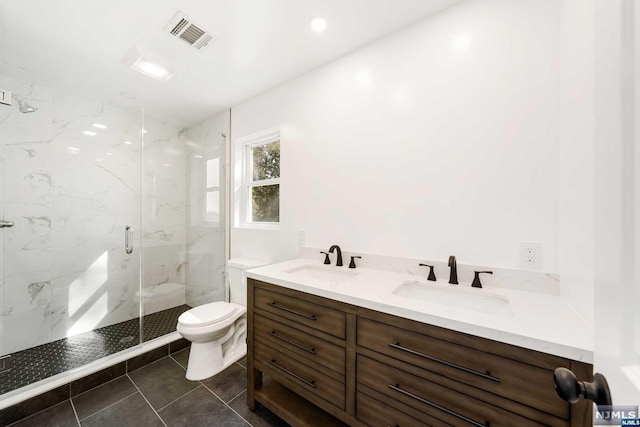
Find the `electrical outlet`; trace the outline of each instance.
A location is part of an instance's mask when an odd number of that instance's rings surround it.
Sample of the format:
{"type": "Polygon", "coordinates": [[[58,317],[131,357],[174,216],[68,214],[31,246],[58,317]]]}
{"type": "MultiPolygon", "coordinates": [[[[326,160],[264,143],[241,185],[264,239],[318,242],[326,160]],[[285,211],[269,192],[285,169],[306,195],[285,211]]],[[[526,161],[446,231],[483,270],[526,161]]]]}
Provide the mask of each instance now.
{"type": "Polygon", "coordinates": [[[535,269],[540,268],[541,264],[541,247],[540,243],[536,242],[520,242],[520,252],[521,266],[528,268],[533,268],[535,269]]]}
{"type": "Polygon", "coordinates": [[[305,246],[306,244],[306,234],[305,230],[299,230],[298,233],[298,245],[301,246],[305,246]]]}

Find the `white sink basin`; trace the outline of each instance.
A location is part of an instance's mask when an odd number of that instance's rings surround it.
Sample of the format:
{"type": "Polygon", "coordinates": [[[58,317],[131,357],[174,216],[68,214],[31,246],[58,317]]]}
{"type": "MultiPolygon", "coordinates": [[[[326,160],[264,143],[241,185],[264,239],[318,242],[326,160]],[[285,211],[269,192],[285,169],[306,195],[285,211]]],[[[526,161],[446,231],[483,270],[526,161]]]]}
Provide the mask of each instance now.
{"type": "Polygon", "coordinates": [[[348,280],[358,275],[358,272],[345,270],[344,267],[326,267],[310,265],[306,265],[283,271],[293,275],[300,279],[309,279],[320,280],[330,282],[339,282],[348,280]]]}
{"type": "Polygon", "coordinates": [[[454,286],[446,285],[429,285],[421,282],[407,281],[392,291],[392,294],[403,297],[422,300],[450,307],[479,312],[486,314],[504,316],[513,316],[510,304],[508,298],[498,295],[488,293],[480,289],[468,289],[460,288],[461,285],[454,286]]]}

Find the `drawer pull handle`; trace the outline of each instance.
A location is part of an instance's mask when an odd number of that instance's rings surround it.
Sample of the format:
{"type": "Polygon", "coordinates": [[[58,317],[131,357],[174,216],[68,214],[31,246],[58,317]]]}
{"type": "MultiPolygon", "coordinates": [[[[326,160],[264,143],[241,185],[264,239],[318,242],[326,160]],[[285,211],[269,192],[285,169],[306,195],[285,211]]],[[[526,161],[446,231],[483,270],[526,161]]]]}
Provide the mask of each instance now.
{"type": "Polygon", "coordinates": [[[309,348],[295,342],[289,339],[277,334],[275,330],[271,331],[266,333],[269,333],[267,334],[273,337],[281,340],[287,343],[314,355],[316,354],[315,348],[309,348]]]}
{"type": "Polygon", "coordinates": [[[490,375],[489,372],[484,373],[458,365],[439,359],[433,357],[399,345],[399,343],[388,343],[388,346],[423,358],[432,361],[472,374],[495,382],[500,383],[501,379],[490,375]]]}
{"type": "Polygon", "coordinates": [[[317,388],[317,387],[314,380],[310,380],[310,381],[303,378],[276,363],[275,359],[273,359],[268,361],[268,363],[289,375],[304,383],[313,388],[317,388]]]}
{"type": "Polygon", "coordinates": [[[416,395],[400,388],[399,384],[393,385],[389,384],[388,387],[393,390],[413,399],[453,416],[477,427],[486,427],[490,425],[487,421],[483,424],[441,406],[416,395]]]}
{"type": "Polygon", "coordinates": [[[310,315],[298,312],[293,310],[276,304],[276,302],[268,302],[267,304],[272,307],[276,308],[301,317],[314,321],[316,321],[316,315],[310,315]]]}

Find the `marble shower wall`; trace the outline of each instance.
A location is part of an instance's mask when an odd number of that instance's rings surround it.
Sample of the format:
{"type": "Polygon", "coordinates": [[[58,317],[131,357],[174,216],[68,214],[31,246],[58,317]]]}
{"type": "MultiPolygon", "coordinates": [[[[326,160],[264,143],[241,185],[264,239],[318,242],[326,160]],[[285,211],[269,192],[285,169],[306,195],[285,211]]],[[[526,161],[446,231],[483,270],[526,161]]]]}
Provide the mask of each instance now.
{"type": "Polygon", "coordinates": [[[39,109],[29,114],[19,113],[16,101],[13,106],[0,106],[0,218],[16,222],[14,228],[0,230],[0,354],[10,353],[136,317],[139,311],[134,308],[134,296],[140,285],[140,255],[145,255],[144,287],[167,281],[184,283],[184,222],[185,202],[184,159],[177,137],[177,128],[147,119],[146,149],[150,157],[144,161],[143,189],[141,193],[141,136],[142,114],[139,110],[126,111],[5,76],[0,74],[0,85],[39,109]],[[124,231],[127,224],[134,227],[135,252],[128,256],[124,250],[124,231]],[[103,123],[108,129],[93,128],[92,123],[103,123]],[[141,234],[141,199],[145,218],[141,234]],[[96,136],[84,135],[84,130],[96,132],[96,136]],[[144,240],[144,252],[139,250],[144,240]]]}
{"type": "Polygon", "coordinates": [[[186,303],[195,306],[211,302],[225,300],[225,288],[224,277],[226,257],[225,208],[225,177],[224,170],[226,141],[222,134],[228,134],[229,126],[229,113],[225,112],[187,129],[181,135],[187,154],[186,178],[187,182],[187,219],[186,236],[187,280],[186,303]],[[217,170],[219,192],[211,192],[209,197],[216,197],[219,202],[218,215],[206,215],[206,176],[208,159],[211,171],[215,172],[215,168],[211,168],[216,162],[219,166],[217,170]]]}
{"type": "MultiPolygon", "coordinates": [[[[143,195],[142,203],[143,233],[142,237],[143,251],[143,288],[150,290],[163,283],[176,283],[182,285],[186,283],[185,231],[186,223],[186,168],[184,143],[179,138],[179,128],[174,125],[158,121],[145,116],[144,127],[146,132],[144,136],[143,175],[142,179],[143,195]]],[[[184,289],[180,295],[174,295],[165,305],[176,306],[184,303],[184,289]]],[[[155,302],[147,300],[142,308],[145,314],[160,308],[155,302]]]]}

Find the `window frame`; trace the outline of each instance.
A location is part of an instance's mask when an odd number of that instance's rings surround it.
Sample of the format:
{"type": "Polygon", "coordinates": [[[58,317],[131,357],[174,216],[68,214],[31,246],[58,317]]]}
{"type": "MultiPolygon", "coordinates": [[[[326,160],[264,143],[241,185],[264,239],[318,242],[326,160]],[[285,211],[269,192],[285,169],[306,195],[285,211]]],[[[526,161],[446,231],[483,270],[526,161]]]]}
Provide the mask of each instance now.
{"type": "Polygon", "coordinates": [[[222,193],[220,184],[223,178],[223,166],[221,156],[216,153],[216,155],[210,155],[203,159],[202,160],[203,170],[202,183],[204,190],[203,189],[202,216],[203,224],[215,227],[219,227],[222,219],[222,211],[223,204],[221,199],[222,193]],[[208,187],[207,183],[208,173],[208,161],[218,159],[218,186],[208,187]],[[217,219],[213,216],[209,215],[207,210],[208,194],[214,192],[218,192],[218,202],[219,210],[217,219]]]}
{"type": "MultiPolygon", "coordinates": [[[[252,221],[252,189],[258,187],[270,185],[278,185],[281,191],[281,172],[279,178],[274,178],[259,180],[253,180],[253,149],[257,147],[268,145],[275,142],[280,142],[280,150],[282,150],[281,134],[280,129],[271,129],[239,139],[237,142],[241,147],[242,163],[241,199],[238,208],[239,218],[239,226],[243,228],[279,229],[282,219],[276,222],[252,221]]],[[[281,206],[281,194],[279,191],[278,200],[278,205],[281,206]]],[[[280,172],[281,168],[282,164],[280,164],[280,172]]]]}

